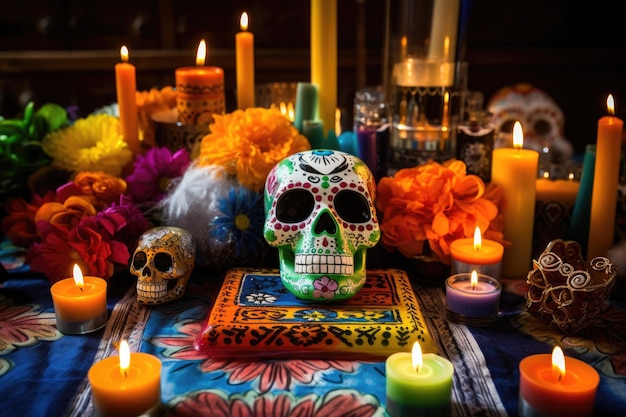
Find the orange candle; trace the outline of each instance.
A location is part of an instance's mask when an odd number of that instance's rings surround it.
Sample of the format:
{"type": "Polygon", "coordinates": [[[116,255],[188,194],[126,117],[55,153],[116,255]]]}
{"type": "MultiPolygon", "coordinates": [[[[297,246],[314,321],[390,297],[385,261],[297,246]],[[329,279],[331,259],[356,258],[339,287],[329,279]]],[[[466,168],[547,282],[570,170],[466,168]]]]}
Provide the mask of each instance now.
{"type": "Polygon", "coordinates": [[[107,285],[106,280],[96,277],[88,276],[84,277],[79,267],[75,264],[73,278],[68,278],[57,282],[50,288],[55,312],[58,330],[67,334],[82,334],[98,330],[106,324],[107,316],[107,307],[106,303],[107,285]]]}
{"type": "Polygon", "coordinates": [[[177,109],[178,121],[183,124],[207,125],[212,122],[213,114],[222,114],[225,110],[224,79],[224,72],[222,68],[213,66],[204,66],[206,55],[206,44],[203,39],[198,46],[195,67],[183,67],[176,69],[175,74],[177,101],[177,109]]]}
{"type": "Polygon", "coordinates": [[[536,201],[546,201],[544,202],[555,201],[573,204],[576,200],[577,195],[580,184],[580,182],[571,180],[565,180],[561,179],[557,180],[552,180],[544,178],[540,178],[536,180],[536,201]]]}
{"type": "Polygon", "coordinates": [[[533,227],[535,204],[535,188],[538,164],[538,151],[523,149],[523,131],[520,123],[516,121],[513,132],[514,148],[501,148],[493,150],[492,175],[492,182],[499,185],[502,189],[504,200],[504,238],[512,244],[504,250],[502,272],[503,276],[511,278],[525,278],[531,268],[533,227]]]}
{"type": "Polygon", "coordinates": [[[600,379],[597,371],[589,365],[579,360],[572,358],[565,358],[561,349],[557,346],[553,351],[552,355],[548,354],[533,355],[525,358],[519,363],[520,377],[520,385],[518,409],[520,416],[557,416],[580,417],[592,416],[593,412],[596,392],[600,379]]]}
{"type": "Polygon", "coordinates": [[[604,116],[598,122],[595,166],[592,193],[587,260],[599,256],[607,256],[608,251],[613,247],[619,177],[623,120],[614,116],[614,101],[611,94],[607,99],[607,105],[610,116],[604,116]]]}
{"type": "Polygon", "coordinates": [[[236,34],[236,67],[237,89],[237,98],[238,108],[244,110],[247,108],[255,106],[255,92],[254,69],[254,35],[248,31],[248,16],[245,12],[241,14],[240,22],[241,32],[236,34]]]}
{"type": "Polygon", "coordinates": [[[136,100],[136,71],[135,66],[129,63],[129,54],[126,46],[122,46],[120,52],[122,62],[115,65],[116,85],[117,99],[119,111],[119,118],[123,136],[129,148],[135,155],[141,153],[141,145],[139,141],[138,114],[136,100]]]}
{"type": "Polygon", "coordinates": [[[503,245],[492,240],[487,239],[483,239],[479,228],[476,226],[474,237],[458,239],[452,242],[450,246],[450,250],[452,259],[451,266],[451,270],[452,274],[463,273],[475,271],[478,273],[490,276],[499,280],[501,273],[501,264],[504,251],[503,245]]]}
{"type": "Polygon", "coordinates": [[[311,64],[311,83],[317,86],[319,97],[317,114],[323,122],[324,128],[324,138],[335,126],[335,111],[337,107],[337,0],[311,0],[311,31],[310,42],[311,64]]]}
{"type": "Polygon", "coordinates": [[[161,406],[161,389],[160,384],[162,364],[159,359],[152,355],[145,353],[131,353],[126,341],[121,341],[119,357],[110,357],[96,363],[88,370],[88,378],[92,388],[93,401],[98,417],[123,417],[138,416],[161,406]]]}

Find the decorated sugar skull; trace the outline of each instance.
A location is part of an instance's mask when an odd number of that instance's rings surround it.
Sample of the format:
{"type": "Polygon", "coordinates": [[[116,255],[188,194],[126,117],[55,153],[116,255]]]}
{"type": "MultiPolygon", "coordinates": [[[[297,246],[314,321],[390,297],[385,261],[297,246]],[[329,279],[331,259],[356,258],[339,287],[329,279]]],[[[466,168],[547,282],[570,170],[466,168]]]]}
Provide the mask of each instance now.
{"type": "Polygon", "coordinates": [[[133,255],[130,272],[137,277],[137,301],[142,304],[149,305],[163,304],[181,298],[184,294],[188,281],[195,264],[195,241],[189,232],[180,228],[168,226],[163,226],[149,229],[141,235],[136,249],[133,255]]]}
{"type": "Polygon", "coordinates": [[[363,287],[366,279],[366,250],[376,244],[381,236],[374,206],[375,192],[375,183],[371,172],[361,160],[349,154],[331,150],[313,150],[297,153],[284,159],[275,166],[266,180],[265,193],[265,203],[266,219],[264,227],[264,236],[267,242],[279,250],[281,279],[287,289],[297,297],[307,300],[324,301],[335,301],[349,299],[363,287]]]}
{"type": "Polygon", "coordinates": [[[524,83],[503,87],[492,96],[488,102],[487,109],[492,115],[491,121],[497,133],[496,147],[511,147],[513,126],[515,121],[521,121],[524,133],[524,147],[537,150],[545,163],[561,163],[570,159],[573,154],[573,145],[563,137],[564,121],[564,114],[558,105],[547,93],[532,85],[524,83]]]}

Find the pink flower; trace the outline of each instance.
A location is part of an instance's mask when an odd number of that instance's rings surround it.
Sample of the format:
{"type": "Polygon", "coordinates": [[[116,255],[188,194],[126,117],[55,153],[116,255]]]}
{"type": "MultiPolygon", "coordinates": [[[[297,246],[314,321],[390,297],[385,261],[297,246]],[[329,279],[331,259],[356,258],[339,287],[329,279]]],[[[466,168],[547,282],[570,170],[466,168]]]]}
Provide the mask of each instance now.
{"type": "Polygon", "coordinates": [[[316,298],[322,297],[328,299],[333,299],[335,292],[338,288],[338,283],[327,276],[324,276],[319,279],[314,280],[313,284],[314,288],[313,296],[316,298]]]}
{"type": "Polygon", "coordinates": [[[132,174],[126,178],[129,196],[137,203],[152,202],[158,202],[162,200],[169,185],[172,180],[182,176],[190,163],[190,159],[188,151],[184,148],[178,151],[173,154],[168,148],[163,147],[159,148],[152,148],[147,151],[145,155],[138,155],[134,166],[134,170],[132,174]]]}

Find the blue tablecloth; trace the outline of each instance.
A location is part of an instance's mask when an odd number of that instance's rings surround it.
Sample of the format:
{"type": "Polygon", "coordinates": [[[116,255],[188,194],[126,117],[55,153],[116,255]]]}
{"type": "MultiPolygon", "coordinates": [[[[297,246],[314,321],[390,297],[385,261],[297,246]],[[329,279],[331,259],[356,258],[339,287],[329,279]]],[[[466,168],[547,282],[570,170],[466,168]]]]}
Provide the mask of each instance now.
{"type": "MultiPolygon", "coordinates": [[[[117,353],[113,344],[123,338],[128,339],[132,350],[148,352],[159,357],[163,363],[162,394],[164,413],[173,416],[209,415],[216,416],[385,416],[385,361],[359,361],[324,359],[211,359],[199,354],[193,347],[220,284],[220,279],[204,272],[194,273],[184,298],[168,305],[149,307],[139,305],[135,299],[135,278],[127,273],[118,274],[110,280],[108,294],[109,319],[106,328],[90,334],[78,336],[65,335],[57,331],[48,280],[24,272],[10,275],[0,288],[0,382],[3,393],[0,397],[0,414],[11,416],[77,416],[93,414],[90,387],[86,379],[87,371],[94,362],[117,353]]],[[[522,358],[535,353],[549,353],[556,343],[563,347],[566,355],[576,357],[594,366],[602,374],[596,402],[597,415],[618,416],[626,415],[626,307],[615,299],[600,317],[589,338],[569,337],[554,333],[523,310],[523,282],[509,282],[502,304],[502,316],[491,327],[473,328],[448,322],[445,317],[445,301],[442,286],[425,286],[413,279],[417,299],[439,353],[452,361],[455,367],[452,410],[453,416],[517,416],[519,377],[518,364],[522,358]]]]}

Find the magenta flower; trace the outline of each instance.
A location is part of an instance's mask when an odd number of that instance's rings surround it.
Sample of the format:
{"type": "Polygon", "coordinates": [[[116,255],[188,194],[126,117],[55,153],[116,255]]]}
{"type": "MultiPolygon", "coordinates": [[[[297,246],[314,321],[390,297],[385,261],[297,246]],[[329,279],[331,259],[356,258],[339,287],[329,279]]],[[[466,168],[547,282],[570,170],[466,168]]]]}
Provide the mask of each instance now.
{"type": "Polygon", "coordinates": [[[190,163],[190,157],[188,151],[184,148],[179,150],[174,153],[167,148],[163,147],[156,147],[148,150],[145,155],[138,155],[134,167],[134,172],[125,179],[128,185],[128,194],[136,203],[153,202],[158,202],[162,200],[169,185],[172,180],[182,176],[190,163]]]}
{"type": "Polygon", "coordinates": [[[139,207],[126,195],[121,195],[118,203],[114,203],[101,212],[97,216],[97,220],[102,223],[107,224],[116,224],[121,216],[125,223],[112,234],[113,239],[122,243],[129,247],[133,247],[136,243],[140,235],[150,228],[150,224],[139,207]]]}
{"type": "Polygon", "coordinates": [[[337,281],[331,279],[327,276],[324,276],[319,279],[314,280],[313,284],[314,288],[313,295],[316,298],[324,298],[329,299],[333,298],[336,291],[338,287],[337,281]]]}

